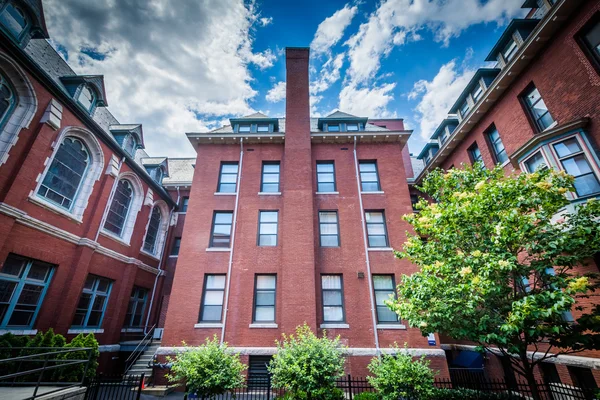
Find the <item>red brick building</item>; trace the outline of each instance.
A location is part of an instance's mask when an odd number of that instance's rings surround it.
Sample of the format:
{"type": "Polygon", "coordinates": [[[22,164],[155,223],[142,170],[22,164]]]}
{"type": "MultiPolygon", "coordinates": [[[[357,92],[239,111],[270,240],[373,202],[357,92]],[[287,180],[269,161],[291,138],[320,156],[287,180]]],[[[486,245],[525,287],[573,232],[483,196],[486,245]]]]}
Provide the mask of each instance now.
{"type": "MultiPolygon", "coordinates": [[[[449,112],[449,117],[443,121],[419,156],[427,164],[414,181],[418,184],[435,167],[446,169],[481,160],[488,169],[499,163],[509,173],[513,171],[533,171],[541,165],[563,170],[575,176],[575,193],[568,194],[574,205],[600,195],[600,21],[600,2],[571,0],[540,0],[524,2],[523,7],[534,7],[525,19],[511,21],[485,61],[496,61],[495,68],[479,69],[449,112]]],[[[552,363],[544,363],[538,376],[545,381],[591,387],[596,387],[600,381],[600,352],[587,351],[571,356],[561,356],[552,363]]],[[[505,359],[489,355],[484,363],[489,376],[512,379],[513,373],[505,359]]],[[[465,361],[470,358],[461,353],[472,351],[474,346],[455,343],[442,339],[451,367],[465,367],[463,363],[453,364],[453,359],[465,361]]],[[[598,295],[593,295],[580,304],[589,312],[591,305],[599,303],[598,295]]],[[[598,259],[586,267],[591,272],[598,272],[598,259]]],[[[576,319],[581,312],[574,309],[572,313],[576,319]]]]}
{"type": "Polygon", "coordinates": [[[144,138],[141,124],[121,124],[106,108],[108,104],[102,76],[82,76],[75,73],[48,42],[41,1],[1,0],[0,6],[0,334],[8,332],[18,335],[31,335],[51,328],[69,338],[79,333],[93,332],[101,345],[101,366],[107,369],[109,360],[118,360],[122,335],[141,332],[158,321],[164,277],[173,271],[173,263],[161,261],[170,248],[174,236],[168,234],[178,215],[177,203],[187,195],[186,182],[178,180],[182,170],[187,177],[192,163],[176,160],[148,157],[144,150],[144,138]],[[162,183],[164,177],[168,183],[168,193],[162,183]]]}
{"type": "Polygon", "coordinates": [[[394,343],[407,343],[413,354],[423,354],[430,358],[434,367],[447,374],[445,354],[434,337],[430,342],[417,330],[409,328],[384,306],[383,302],[391,294],[402,273],[415,272],[415,266],[395,258],[392,249],[402,246],[408,226],[400,218],[412,210],[405,169],[412,169],[406,143],[411,132],[404,129],[402,120],[372,120],[339,112],[320,118],[311,118],[309,111],[309,51],[305,48],[288,48],[286,52],[287,90],[285,118],[272,118],[259,113],[230,120],[232,124],[206,133],[187,133],[188,138],[198,153],[188,209],[160,354],[172,354],[182,341],[196,345],[215,335],[240,352],[250,364],[250,374],[275,351],[274,341],[304,323],[316,330],[326,330],[331,335],[339,335],[348,347],[347,371],[362,377],[371,358],[394,343]]]}

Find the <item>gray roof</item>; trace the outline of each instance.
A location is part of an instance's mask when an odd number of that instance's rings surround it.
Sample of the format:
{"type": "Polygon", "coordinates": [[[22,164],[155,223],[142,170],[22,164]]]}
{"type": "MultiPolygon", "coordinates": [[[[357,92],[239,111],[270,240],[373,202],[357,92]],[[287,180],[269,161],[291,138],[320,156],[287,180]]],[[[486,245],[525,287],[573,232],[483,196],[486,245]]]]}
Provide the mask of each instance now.
{"type": "Polygon", "coordinates": [[[416,178],[423,170],[425,166],[425,164],[423,160],[418,158],[414,156],[411,156],[410,159],[412,166],[413,172],[413,176],[407,178],[416,178]]]}
{"type": "MultiPolygon", "coordinates": [[[[365,131],[370,132],[383,132],[390,131],[390,129],[385,128],[377,126],[373,124],[367,123],[365,126],[365,131]]],[[[231,125],[225,125],[225,126],[218,128],[208,132],[208,134],[233,133],[233,129],[231,125]]],[[[318,128],[318,122],[319,118],[310,118],[310,132],[324,132],[318,128]]],[[[285,132],[286,123],[285,125],[286,118],[278,118],[279,128],[279,132],[281,133],[285,132]]],[[[337,112],[342,114],[349,115],[349,117],[355,117],[345,113],[337,112]]],[[[269,136],[266,133],[265,136],[269,136]]]]}
{"type": "Polygon", "coordinates": [[[178,185],[190,185],[193,179],[194,169],[196,158],[169,158],[169,177],[165,177],[163,180],[163,185],[177,186],[178,185]]]}
{"type": "Polygon", "coordinates": [[[159,165],[167,160],[167,157],[145,157],[141,159],[142,166],[143,165],[159,165]]]}
{"type": "Polygon", "coordinates": [[[323,118],[325,118],[329,119],[330,118],[342,118],[340,119],[347,118],[361,118],[354,115],[352,115],[338,110],[323,118]]]}
{"type": "Polygon", "coordinates": [[[262,113],[258,112],[240,118],[243,119],[260,119],[264,118],[267,119],[271,119],[271,118],[262,113]]]}

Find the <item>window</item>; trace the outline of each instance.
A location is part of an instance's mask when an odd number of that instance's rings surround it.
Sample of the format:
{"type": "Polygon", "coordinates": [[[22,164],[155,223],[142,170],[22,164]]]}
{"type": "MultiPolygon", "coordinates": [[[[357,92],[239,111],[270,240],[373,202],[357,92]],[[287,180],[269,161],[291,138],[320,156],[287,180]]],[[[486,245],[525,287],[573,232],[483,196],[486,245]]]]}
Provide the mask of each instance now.
{"type": "Polygon", "coordinates": [[[412,207],[413,211],[418,212],[418,209],[416,208],[418,201],[419,203],[419,199],[418,195],[415,194],[411,194],[410,197],[412,207]]]}
{"type": "Polygon", "coordinates": [[[54,270],[54,266],[40,261],[30,259],[13,254],[9,254],[0,271],[0,327],[4,328],[11,327],[17,327],[32,328],[42,303],[54,270]]]}
{"type": "Polygon", "coordinates": [[[342,275],[321,275],[322,291],[323,317],[323,322],[345,322],[345,317],[343,295],[342,275]]]}
{"type": "Polygon", "coordinates": [[[516,53],[518,49],[517,43],[513,40],[512,40],[507,44],[502,52],[503,57],[506,63],[507,63],[513,58],[516,53]]]}
{"type": "Polygon", "coordinates": [[[445,126],[441,133],[439,137],[439,139],[440,145],[444,143],[446,140],[448,136],[448,132],[446,127],[445,126]]]}
{"type": "Polygon", "coordinates": [[[16,103],[16,99],[13,90],[8,81],[0,72],[0,128],[4,125],[5,121],[7,121],[14,108],[16,103]]]}
{"type": "Polygon", "coordinates": [[[256,274],[255,279],[254,307],[253,322],[275,322],[276,285],[276,275],[264,275],[256,274]]]}
{"type": "Polygon", "coordinates": [[[119,236],[121,236],[128,214],[133,196],[133,188],[131,184],[128,180],[123,179],[118,182],[106,219],[104,226],[104,229],[113,233],[119,236]]]}
{"type": "Polygon", "coordinates": [[[476,102],[481,98],[483,93],[483,89],[479,83],[476,88],[473,90],[472,95],[472,96],[474,103],[478,103],[476,102]]]}
{"type": "Polygon", "coordinates": [[[259,211],[259,231],[258,246],[277,246],[278,219],[278,211],[259,211]]]}
{"type": "Polygon", "coordinates": [[[251,131],[251,126],[249,125],[239,125],[238,128],[238,132],[242,133],[246,133],[251,131]]]}
{"type": "Polygon", "coordinates": [[[174,240],[171,250],[170,256],[178,256],[180,248],[181,243],[181,239],[180,237],[176,237],[174,240]]]}
{"type": "Polygon", "coordinates": [[[321,247],[339,247],[340,243],[339,237],[338,216],[337,211],[319,211],[319,221],[320,243],[321,247]]]}
{"type": "Polygon", "coordinates": [[[600,73],[600,12],[597,12],[584,26],[576,36],[576,38],[580,46],[598,73],[600,73]]]}
{"type": "Polygon", "coordinates": [[[361,185],[362,192],[372,192],[381,190],[379,181],[377,164],[376,161],[360,161],[359,166],[361,185]]]}
{"type": "Polygon", "coordinates": [[[468,152],[472,163],[481,162],[483,162],[481,153],[476,142],[469,147],[468,152]]]}
{"type": "Polygon", "coordinates": [[[182,197],[180,204],[180,212],[182,213],[186,213],[188,208],[189,198],[190,197],[182,197]]]}
{"type": "Polygon", "coordinates": [[[200,322],[221,322],[224,296],[224,292],[226,276],[224,275],[205,275],[204,289],[201,308],[200,322]]]}
{"type": "Polygon", "coordinates": [[[495,127],[492,127],[486,134],[493,151],[495,158],[496,162],[501,164],[507,161],[508,157],[502,141],[498,131],[495,127]]]}
{"type": "Polygon", "coordinates": [[[368,244],[370,248],[383,247],[388,247],[388,240],[385,219],[383,211],[367,211],[365,213],[367,230],[368,240],[368,244]]]}
{"type": "Polygon", "coordinates": [[[276,193],[280,191],[280,162],[263,162],[262,167],[261,192],[276,193]]]}
{"type": "Polygon", "coordinates": [[[77,97],[78,103],[89,112],[93,110],[95,103],[95,95],[93,91],[86,85],[82,85],[79,93],[77,97]]]}
{"type": "Polygon", "coordinates": [[[113,282],[105,278],[92,275],[88,275],[80,298],[76,309],[72,325],[73,327],[90,328],[99,328],[101,325],[113,282]]]}
{"type": "Polygon", "coordinates": [[[26,30],[28,23],[27,17],[23,11],[18,7],[12,4],[8,4],[4,10],[0,14],[0,23],[17,39],[19,39],[24,31],[26,30]]]}
{"type": "Polygon", "coordinates": [[[353,123],[349,123],[351,124],[346,124],[346,130],[349,132],[355,131],[359,131],[359,124],[353,123]]]}
{"type": "Polygon", "coordinates": [[[123,145],[122,143],[123,148],[126,152],[132,156],[134,156],[137,145],[135,138],[131,134],[127,134],[123,139],[123,145]]]}
{"type": "Polygon", "coordinates": [[[159,184],[161,185],[164,174],[163,168],[159,166],[155,166],[151,167],[146,167],[146,169],[149,175],[153,180],[159,184]]]}
{"type": "Polygon", "coordinates": [[[233,212],[215,212],[213,218],[212,234],[210,241],[210,247],[217,247],[230,248],[231,233],[233,212]]]}
{"type": "Polygon", "coordinates": [[[329,125],[328,123],[327,127],[327,131],[330,132],[339,132],[340,130],[340,126],[336,124],[337,125],[329,125]]]}
{"type": "Polygon", "coordinates": [[[222,193],[235,193],[236,191],[237,184],[238,166],[238,162],[225,162],[221,163],[219,179],[218,185],[217,192],[222,193]]]}
{"type": "Polygon", "coordinates": [[[425,155],[424,158],[425,165],[428,165],[430,162],[433,156],[429,150],[425,155]]]}
{"type": "Polygon", "coordinates": [[[154,206],[151,215],[143,245],[143,250],[149,253],[154,254],[156,253],[156,245],[161,224],[162,214],[160,209],[158,206],[154,206]]]}
{"type": "Polygon", "coordinates": [[[317,161],[316,170],[317,168],[317,192],[336,192],[335,166],[333,161],[317,161]]]}
{"type": "Polygon", "coordinates": [[[258,126],[257,124],[257,132],[270,132],[270,127],[271,126],[262,124],[264,125],[259,124],[258,126]]]}
{"type": "Polygon", "coordinates": [[[38,195],[45,198],[63,208],[70,210],[76,197],[78,191],[87,169],[91,161],[87,147],[79,139],[72,137],[65,137],[54,157],[38,191],[38,195]]]}
{"type": "Polygon", "coordinates": [[[132,291],[126,315],[125,320],[125,326],[130,327],[137,327],[142,326],[142,320],[145,312],[148,290],[143,288],[134,287],[132,291]]]}
{"type": "Polygon", "coordinates": [[[554,121],[537,88],[532,85],[525,93],[522,98],[526,107],[538,130],[542,131],[549,127],[554,121]]]}
{"type": "Polygon", "coordinates": [[[564,170],[569,174],[575,177],[574,187],[578,196],[585,196],[600,192],[600,184],[577,138],[572,137],[563,141],[553,144],[554,149],[564,170]]]}
{"type": "MultiPolygon", "coordinates": [[[[587,368],[572,366],[568,366],[567,368],[574,385],[581,388],[590,390],[590,389],[594,390],[598,388],[594,375],[591,369],[587,368]]],[[[590,396],[586,397],[591,399],[594,397],[590,396]]]]}
{"type": "Polygon", "coordinates": [[[546,162],[541,152],[542,151],[539,151],[535,153],[535,154],[525,161],[524,165],[525,164],[527,172],[532,173],[539,169],[546,169],[547,167],[546,162]]]}
{"type": "Polygon", "coordinates": [[[468,113],[470,108],[468,101],[465,100],[462,104],[459,109],[461,117],[464,119],[468,113]]]}
{"type": "Polygon", "coordinates": [[[394,275],[373,275],[373,285],[375,296],[377,320],[378,322],[383,324],[388,323],[398,323],[398,316],[394,311],[390,310],[384,302],[391,298],[396,298],[394,275]]]}

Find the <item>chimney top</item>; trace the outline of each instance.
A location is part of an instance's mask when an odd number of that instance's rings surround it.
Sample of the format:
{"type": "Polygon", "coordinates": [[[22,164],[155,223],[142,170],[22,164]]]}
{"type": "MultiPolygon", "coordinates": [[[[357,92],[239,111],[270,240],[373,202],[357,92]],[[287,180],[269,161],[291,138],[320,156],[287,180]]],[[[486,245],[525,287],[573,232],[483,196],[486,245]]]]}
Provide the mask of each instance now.
{"type": "Polygon", "coordinates": [[[286,58],[289,59],[293,58],[300,59],[308,59],[309,57],[310,48],[308,47],[286,47],[286,58]]]}

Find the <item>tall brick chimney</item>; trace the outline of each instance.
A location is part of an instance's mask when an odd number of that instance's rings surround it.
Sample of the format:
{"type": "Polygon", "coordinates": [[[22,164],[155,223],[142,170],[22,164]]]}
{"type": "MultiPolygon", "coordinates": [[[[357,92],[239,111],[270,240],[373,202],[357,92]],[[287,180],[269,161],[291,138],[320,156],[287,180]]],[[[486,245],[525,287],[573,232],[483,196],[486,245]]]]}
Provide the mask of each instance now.
{"type": "Polygon", "coordinates": [[[317,328],[315,280],[314,233],[313,220],[314,216],[313,205],[313,177],[310,130],[309,83],[309,48],[286,48],[286,116],[283,167],[283,216],[282,220],[283,272],[281,279],[282,300],[281,304],[286,308],[281,315],[283,316],[282,327],[284,332],[291,332],[300,320],[308,323],[313,329],[317,328]]]}

